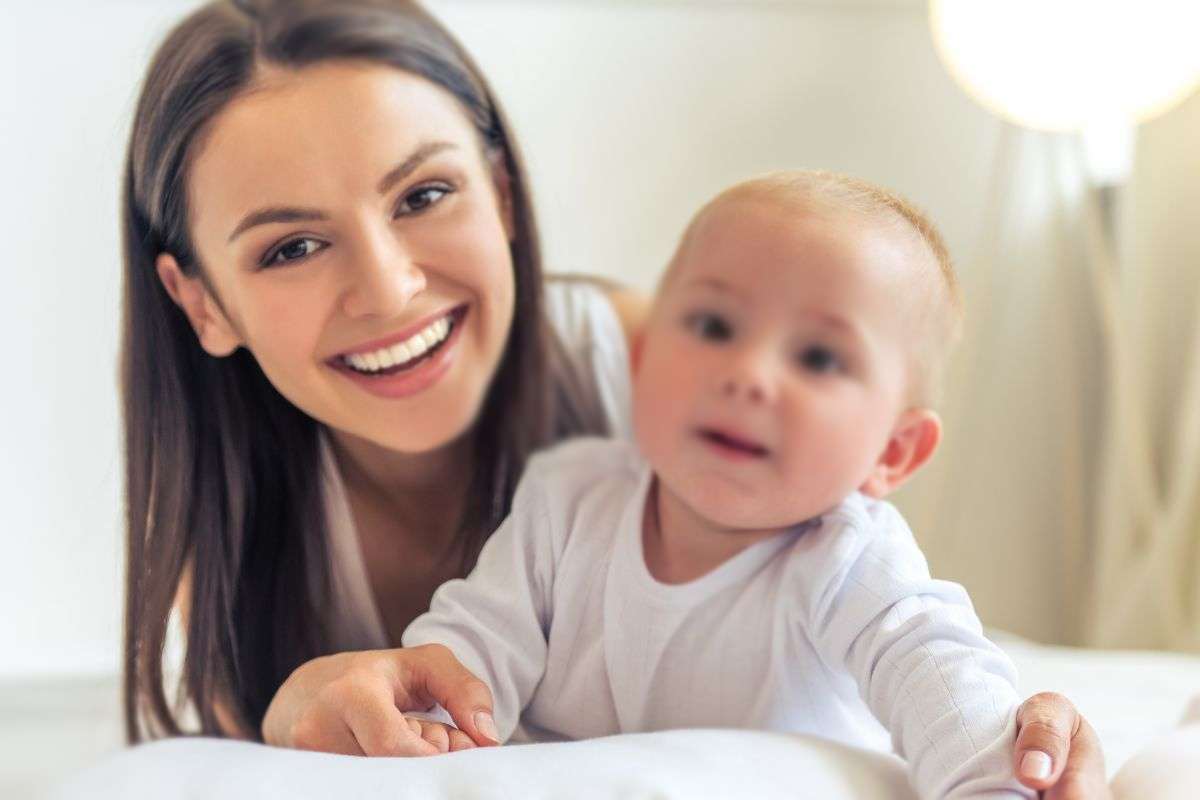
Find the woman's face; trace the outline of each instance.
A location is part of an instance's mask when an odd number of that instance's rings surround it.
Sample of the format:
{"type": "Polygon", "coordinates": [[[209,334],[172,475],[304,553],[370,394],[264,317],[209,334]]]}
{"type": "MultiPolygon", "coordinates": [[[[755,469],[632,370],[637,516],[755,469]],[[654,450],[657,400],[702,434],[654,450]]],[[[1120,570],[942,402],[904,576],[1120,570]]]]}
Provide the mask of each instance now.
{"type": "Polygon", "coordinates": [[[335,61],[295,71],[268,72],[260,85],[223,109],[198,144],[189,174],[190,231],[214,295],[206,304],[214,313],[200,340],[215,356],[246,346],[274,386],[296,406],[328,426],[395,451],[420,454],[446,444],[472,426],[503,352],[515,309],[506,176],[492,169],[475,129],[454,97],[424,79],[386,66],[335,61]]]}

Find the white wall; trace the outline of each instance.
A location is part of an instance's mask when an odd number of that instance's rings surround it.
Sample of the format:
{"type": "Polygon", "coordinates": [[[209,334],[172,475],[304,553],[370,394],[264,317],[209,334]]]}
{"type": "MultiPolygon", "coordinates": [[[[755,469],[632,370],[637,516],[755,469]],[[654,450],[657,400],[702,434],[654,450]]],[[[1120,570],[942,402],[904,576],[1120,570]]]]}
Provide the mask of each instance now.
{"type": "Polygon", "coordinates": [[[119,653],[122,546],[119,514],[120,468],[116,372],[119,266],[116,202],[120,159],[138,75],[155,37],[183,3],[125,2],[76,3],[6,5],[0,21],[0,71],[4,85],[0,127],[0,230],[4,247],[5,290],[0,317],[0,339],[8,345],[8,367],[0,395],[5,432],[0,438],[0,531],[4,545],[0,566],[0,675],[112,670],[119,653]]]}
{"type": "MultiPolygon", "coordinates": [[[[856,173],[898,189],[929,210],[966,266],[976,248],[998,125],[956,89],[934,56],[921,1],[866,2],[541,2],[441,0],[431,3],[481,61],[507,105],[530,165],[548,258],[554,269],[608,274],[649,289],[687,217],[704,199],[729,182],[766,169],[816,166],[856,173]]],[[[0,525],[6,549],[0,568],[0,674],[115,669],[119,650],[121,553],[119,432],[115,382],[119,271],[116,205],[119,164],[139,72],[166,24],[191,2],[73,1],[5,10],[0,56],[5,85],[0,140],[0,214],[9,286],[0,319],[10,367],[0,401],[9,430],[0,441],[0,525]]],[[[1031,613],[1005,614],[1002,597],[980,603],[984,616],[1038,636],[1055,633],[1031,613]]],[[[965,265],[963,277],[970,298],[972,276],[965,265]]]]}
{"type": "Polygon", "coordinates": [[[816,166],[862,174],[911,194],[940,220],[957,244],[969,243],[981,202],[996,125],[951,83],[932,51],[923,2],[893,0],[889,2],[751,2],[438,2],[432,4],[472,48],[513,116],[533,175],[551,267],[608,273],[649,288],[687,218],[703,201],[728,183],[768,169],[816,166]]]}

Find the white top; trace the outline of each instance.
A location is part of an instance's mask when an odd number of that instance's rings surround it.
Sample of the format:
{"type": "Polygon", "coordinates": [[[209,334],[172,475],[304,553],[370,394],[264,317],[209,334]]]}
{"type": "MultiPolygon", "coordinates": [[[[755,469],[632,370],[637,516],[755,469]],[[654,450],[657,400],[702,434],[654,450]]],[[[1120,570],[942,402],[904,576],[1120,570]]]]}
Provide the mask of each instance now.
{"type": "MultiPolygon", "coordinates": [[[[544,298],[545,312],[570,356],[593,380],[612,432],[618,436],[630,438],[632,434],[629,354],[622,325],[605,293],[594,284],[578,280],[549,278],[545,285],[544,298]]],[[[331,627],[335,652],[389,648],[397,644],[389,641],[381,615],[373,597],[355,526],[338,466],[324,434],[320,443],[331,577],[331,627]]]]}
{"type": "Polygon", "coordinates": [[[434,595],[430,612],[418,618],[403,635],[405,647],[440,641],[493,691],[497,725],[502,739],[538,740],[571,739],[682,727],[738,727],[806,733],[879,750],[891,747],[909,762],[913,783],[922,797],[1032,797],[1012,777],[1011,758],[1018,701],[1013,663],[985,637],[962,586],[931,579],[924,558],[900,513],[890,504],[854,494],[821,518],[756,544],[695,581],[677,585],[661,584],[647,572],[642,549],[642,521],[652,473],[630,442],[582,438],[532,458],[517,490],[511,515],[488,540],[470,577],[445,583],[434,595]]]}

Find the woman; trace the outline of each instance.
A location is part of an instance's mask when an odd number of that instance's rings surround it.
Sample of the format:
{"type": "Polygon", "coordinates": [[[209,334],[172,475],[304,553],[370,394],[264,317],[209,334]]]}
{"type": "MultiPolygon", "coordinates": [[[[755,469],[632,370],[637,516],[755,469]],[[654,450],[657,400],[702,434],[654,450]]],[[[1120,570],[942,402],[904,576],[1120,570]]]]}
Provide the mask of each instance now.
{"type": "MultiPolygon", "coordinates": [[[[517,477],[531,451],[571,434],[623,430],[629,401],[625,338],[640,318],[639,298],[580,282],[542,286],[536,233],[524,174],[506,122],[482,75],[447,32],[415,4],[398,0],[327,2],[211,2],[184,20],[164,41],[149,69],[134,119],[124,183],[125,288],[123,375],[129,529],[125,664],[126,725],[130,740],[180,733],[180,718],[163,691],[162,651],[172,607],[180,610],[187,644],[180,687],[204,734],[266,738],[269,743],[355,753],[398,752],[408,740],[386,736],[398,705],[389,677],[396,669],[429,670],[419,654],[389,649],[442,581],[468,571],[482,542],[507,512],[517,477]]],[[[1070,763],[1095,776],[1087,726],[1061,697],[1027,701],[1017,763],[1041,768],[1040,751],[1053,757],[1029,785],[1048,786],[1061,774],[1072,729],[1082,731],[1070,763]]]]}

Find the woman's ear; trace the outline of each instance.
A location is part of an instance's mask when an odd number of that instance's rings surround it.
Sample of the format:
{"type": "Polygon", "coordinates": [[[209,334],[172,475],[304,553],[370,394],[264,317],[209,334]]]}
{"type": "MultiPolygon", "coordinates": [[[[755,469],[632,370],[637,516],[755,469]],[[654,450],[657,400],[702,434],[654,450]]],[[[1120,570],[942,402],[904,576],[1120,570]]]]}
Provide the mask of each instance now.
{"type": "Polygon", "coordinates": [[[186,276],[173,256],[162,252],[156,259],[155,265],[158,276],[169,296],[183,311],[194,330],[202,348],[214,357],[225,357],[234,352],[243,342],[211,294],[199,278],[186,276]]]}
{"type": "Polygon", "coordinates": [[[914,408],[904,412],[897,423],[883,452],[874,466],[870,475],[859,489],[870,497],[881,498],[896,490],[932,457],[942,437],[942,423],[936,412],[926,408],[914,408]]]}

